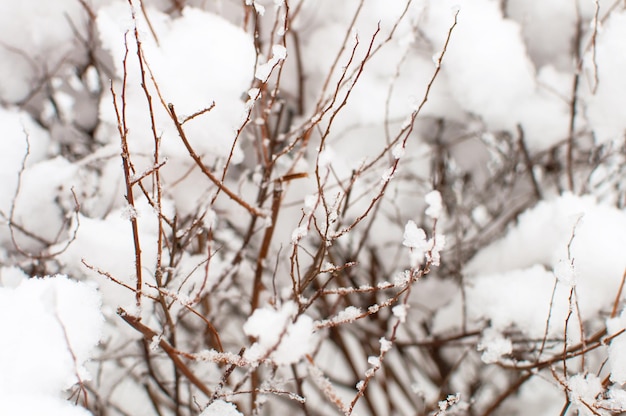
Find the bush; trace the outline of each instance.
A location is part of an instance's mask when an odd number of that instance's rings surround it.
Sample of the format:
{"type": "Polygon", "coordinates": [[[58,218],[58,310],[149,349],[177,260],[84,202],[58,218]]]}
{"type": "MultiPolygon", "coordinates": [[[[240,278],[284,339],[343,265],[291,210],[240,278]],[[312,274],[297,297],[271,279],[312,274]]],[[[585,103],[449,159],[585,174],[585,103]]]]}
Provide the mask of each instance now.
{"type": "Polygon", "coordinates": [[[0,143],[1,214],[0,325],[0,371],[16,383],[0,383],[0,410],[12,414],[45,414],[142,415],[336,414],[405,415],[575,414],[606,415],[626,412],[623,297],[626,216],[623,211],[624,131],[624,7],[617,2],[467,1],[459,7],[450,1],[259,1],[231,2],[110,0],[35,2],[0,5],[0,90],[3,139],[0,143]]]}

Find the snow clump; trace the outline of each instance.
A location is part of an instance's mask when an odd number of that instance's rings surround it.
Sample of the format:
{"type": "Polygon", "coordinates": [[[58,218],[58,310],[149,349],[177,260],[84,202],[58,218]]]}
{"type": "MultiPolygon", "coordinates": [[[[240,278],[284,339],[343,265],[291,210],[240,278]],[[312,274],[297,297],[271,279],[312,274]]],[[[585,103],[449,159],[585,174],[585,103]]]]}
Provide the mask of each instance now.
{"type": "Polygon", "coordinates": [[[311,352],[314,345],[314,323],[311,317],[303,314],[294,319],[298,310],[296,303],[290,301],[285,303],[278,310],[268,307],[256,309],[243,326],[244,333],[250,337],[254,337],[258,340],[246,351],[244,357],[251,361],[260,361],[267,357],[278,365],[286,365],[296,363],[307,354],[311,352]]]}
{"type": "MultiPolygon", "coordinates": [[[[72,405],[63,398],[65,391],[74,385],[90,379],[90,375],[84,366],[99,341],[103,325],[103,318],[100,311],[101,298],[93,286],[71,280],[65,276],[26,279],[25,274],[22,279],[11,278],[12,286],[0,286],[0,375],[0,415],[24,415],[77,416],[91,414],[85,410],[72,405]]],[[[14,271],[3,268],[0,273],[14,275],[14,271]]],[[[6,285],[4,277],[1,282],[6,285]]]]}

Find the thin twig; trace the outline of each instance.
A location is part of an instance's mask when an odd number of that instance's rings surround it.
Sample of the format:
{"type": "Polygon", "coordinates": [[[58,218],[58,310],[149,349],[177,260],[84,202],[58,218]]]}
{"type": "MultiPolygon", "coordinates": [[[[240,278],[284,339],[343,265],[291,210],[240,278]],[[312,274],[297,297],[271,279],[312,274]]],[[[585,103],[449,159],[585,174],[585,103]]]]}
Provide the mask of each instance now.
{"type": "Polygon", "coordinates": [[[254,216],[265,218],[267,215],[258,209],[249,204],[223,184],[204,164],[193,148],[190,144],[183,129],[181,124],[178,120],[173,104],[168,104],[170,117],[174,122],[180,137],[188,152],[197,165],[201,170],[219,189],[225,193],[234,201],[244,208],[254,216]]]}
{"type": "Polygon", "coordinates": [[[147,341],[151,342],[155,339],[158,339],[159,345],[165,352],[179,371],[195,386],[209,398],[212,396],[212,392],[187,366],[179,356],[181,354],[156,332],[142,323],[139,318],[129,314],[122,308],[118,308],[117,314],[132,327],[142,334],[147,341]]]}
{"type": "Polygon", "coordinates": [[[533,169],[533,163],[525,141],[524,131],[521,125],[519,124],[517,125],[518,137],[518,141],[519,147],[522,152],[527,171],[532,183],[535,196],[538,201],[543,199],[541,190],[533,169]]]}

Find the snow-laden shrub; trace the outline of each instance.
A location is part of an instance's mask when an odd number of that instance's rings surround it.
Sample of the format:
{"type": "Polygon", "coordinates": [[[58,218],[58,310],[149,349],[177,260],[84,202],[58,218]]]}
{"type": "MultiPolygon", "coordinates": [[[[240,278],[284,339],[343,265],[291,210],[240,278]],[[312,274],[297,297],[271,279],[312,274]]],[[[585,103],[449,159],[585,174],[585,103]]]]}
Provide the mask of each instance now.
{"type": "Polygon", "coordinates": [[[182,0],[115,0],[55,1],[33,0],[0,4],[0,276],[0,414],[154,415],[331,414],[477,414],[618,414],[626,409],[624,339],[624,172],[624,5],[615,1],[377,0],[248,0],[241,2],[182,0]]]}

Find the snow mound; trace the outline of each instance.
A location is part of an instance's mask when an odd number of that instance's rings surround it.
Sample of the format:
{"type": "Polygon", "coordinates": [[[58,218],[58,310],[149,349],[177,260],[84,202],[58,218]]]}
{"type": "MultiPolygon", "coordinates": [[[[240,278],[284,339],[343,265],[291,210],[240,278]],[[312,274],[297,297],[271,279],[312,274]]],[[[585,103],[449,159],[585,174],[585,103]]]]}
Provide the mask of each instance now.
{"type": "Polygon", "coordinates": [[[242,413],[238,411],[235,405],[231,403],[221,400],[216,400],[203,411],[199,416],[242,416],[242,413]]]}
{"type": "MultiPolygon", "coordinates": [[[[543,337],[549,316],[549,334],[562,335],[566,317],[570,309],[569,298],[571,288],[576,287],[576,297],[583,320],[593,318],[602,310],[611,310],[626,264],[622,252],[626,242],[626,236],[623,232],[626,226],[626,214],[616,208],[600,204],[591,196],[582,197],[566,194],[549,201],[543,201],[520,216],[517,225],[509,230],[504,237],[481,250],[464,269],[468,277],[467,300],[469,318],[475,321],[488,318],[493,328],[503,330],[514,325],[531,337],[543,337]],[[562,278],[564,260],[572,265],[573,278],[567,281],[562,278]]],[[[446,321],[452,311],[448,309],[441,312],[438,320],[440,324],[446,321]]],[[[570,336],[577,338],[577,324],[569,322],[570,336]]]]}
{"type": "MultiPolygon", "coordinates": [[[[52,2],[45,0],[30,0],[17,2],[7,1],[0,2],[0,69],[0,100],[15,103],[24,99],[34,90],[33,86],[38,81],[48,76],[66,61],[76,58],[78,40],[77,35],[87,38],[87,25],[88,15],[81,2],[72,0],[60,0],[52,2]]],[[[88,0],[84,3],[90,7],[95,8],[108,0],[88,0]]]]}
{"type": "Polygon", "coordinates": [[[278,365],[296,363],[313,349],[313,320],[307,315],[300,315],[294,323],[293,318],[297,312],[297,305],[291,301],[285,303],[279,311],[268,307],[256,309],[243,326],[244,333],[249,336],[256,337],[257,341],[245,352],[245,358],[254,361],[265,359],[267,356],[278,365]]]}
{"type": "Polygon", "coordinates": [[[0,287],[0,375],[0,414],[40,415],[82,415],[90,413],[73,406],[60,397],[60,393],[81,380],[89,380],[89,375],[83,366],[99,340],[103,324],[103,319],[100,310],[100,298],[94,287],[73,281],[65,276],[58,275],[53,277],[25,279],[15,287],[0,287]]]}
{"type": "Polygon", "coordinates": [[[546,149],[562,140],[567,135],[568,115],[566,102],[548,88],[540,88],[535,67],[530,58],[518,23],[504,17],[497,1],[481,0],[465,2],[458,8],[455,1],[447,0],[433,3],[429,7],[428,17],[425,29],[435,44],[443,46],[445,38],[453,21],[453,10],[458,9],[458,24],[453,33],[442,64],[442,72],[448,75],[447,79],[451,94],[465,111],[480,117],[490,129],[516,131],[516,126],[521,124],[530,150],[546,149]]]}
{"type": "MultiPolygon", "coordinates": [[[[185,8],[180,17],[174,19],[153,9],[148,10],[155,37],[140,12],[136,14],[136,23],[143,52],[146,83],[153,100],[153,109],[157,133],[162,139],[162,156],[171,157],[188,155],[180,140],[175,126],[166,110],[159,101],[158,94],[150,77],[150,69],[166,103],[173,103],[180,118],[185,118],[216,103],[212,110],[196,117],[185,124],[184,128],[191,145],[199,155],[229,156],[237,129],[241,123],[245,108],[241,95],[249,89],[254,73],[255,52],[251,37],[242,30],[219,16],[195,8],[185,8]]],[[[103,46],[112,56],[118,79],[124,78],[125,39],[129,49],[126,65],[127,75],[126,103],[129,132],[133,138],[130,142],[131,152],[151,154],[154,143],[145,93],[141,87],[141,70],[139,65],[132,13],[126,2],[117,2],[99,12],[97,20],[98,29],[103,46]]],[[[104,97],[100,107],[101,117],[113,125],[118,125],[110,97],[104,97]]],[[[235,147],[234,162],[241,160],[241,152],[235,147]]],[[[121,94],[121,85],[117,84],[116,93],[121,94]]],[[[109,139],[118,141],[119,137],[113,135],[109,139]]]]}
{"type": "MultiPolygon", "coordinates": [[[[596,54],[598,83],[590,82],[591,90],[586,98],[587,104],[587,116],[595,137],[598,143],[605,143],[612,140],[621,139],[626,128],[626,101],[622,92],[626,86],[626,81],[623,76],[626,66],[626,57],[622,52],[626,46],[626,12],[612,13],[607,21],[603,30],[599,32],[597,39],[596,54]],[[593,86],[597,88],[593,93],[593,86]]],[[[592,65],[588,63],[587,72],[593,74],[595,70],[592,65]]],[[[588,62],[592,62],[592,57],[590,52],[588,62]]]]}

